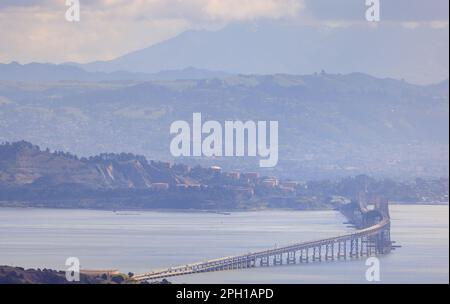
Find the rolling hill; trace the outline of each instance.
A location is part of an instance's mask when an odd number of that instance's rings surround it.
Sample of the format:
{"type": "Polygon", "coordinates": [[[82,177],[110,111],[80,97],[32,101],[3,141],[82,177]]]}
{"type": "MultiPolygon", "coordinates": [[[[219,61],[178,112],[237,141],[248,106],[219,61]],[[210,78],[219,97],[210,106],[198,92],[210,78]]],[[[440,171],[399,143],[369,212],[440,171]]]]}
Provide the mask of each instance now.
{"type": "MultiPolygon", "coordinates": [[[[177,119],[192,121],[192,112],[202,112],[205,120],[278,120],[280,127],[280,163],[274,170],[281,174],[304,178],[338,176],[363,173],[393,176],[448,176],[448,148],[449,122],[448,81],[429,86],[420,86],[397,80],[376,78],[362,73],[343,74],[324,73],[300,76],[283,74],[271,75],[244,75],[215,79],[137,82],[104,82],[26,83],[0,82],[0,139],[9,141],[26,140],[52,149],[70,151],[84,157],[105,152],[129,152],[155,159],[171,160],[169,145],[172,137],[169,133],[170,124],[177,119]]],[[[218,164],[230,169],[239,168],[258,168],[256,159],[201,159],[204,164],[218,164]]],[[[197,163],[199,159],[187,159],[182,162],[197,163]]]]}

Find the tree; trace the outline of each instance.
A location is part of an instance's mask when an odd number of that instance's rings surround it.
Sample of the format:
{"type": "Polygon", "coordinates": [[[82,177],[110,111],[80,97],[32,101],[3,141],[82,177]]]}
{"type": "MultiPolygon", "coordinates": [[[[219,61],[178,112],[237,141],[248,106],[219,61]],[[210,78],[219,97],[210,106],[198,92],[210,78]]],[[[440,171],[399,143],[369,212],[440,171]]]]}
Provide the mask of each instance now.
{"type": "Polygon", "coordinates": [[[113,276],[111,279],[111,281],[116,283],[118,284],[122,284],[120,283],[124,282],[125,278],[124,280],[123,276],[119,275],[115,275],[117,276],[113,276]]]}

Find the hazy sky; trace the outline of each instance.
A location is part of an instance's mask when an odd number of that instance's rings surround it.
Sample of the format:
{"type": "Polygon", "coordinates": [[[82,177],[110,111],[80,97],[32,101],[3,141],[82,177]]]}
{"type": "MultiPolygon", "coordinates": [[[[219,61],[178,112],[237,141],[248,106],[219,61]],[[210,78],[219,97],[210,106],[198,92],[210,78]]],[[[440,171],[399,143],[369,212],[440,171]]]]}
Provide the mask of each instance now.
{"type": "MultiPolygon", "coordinates": [[[[237,21],[248,21],[264,19],[291,20],[309,25],[326,28],[354,26],[367,26],[364,16],[365,12],[365,0],[173,0],[81,0],[81,21],[77,23],[70,23],[65,20],[65,0],[0,0],[0,62],[18,61],[24,63],[33,61],[58,63],[68,61],[85,62],[110,59],[170,38],[188,29],[216,29],[237,21]]],[[[414,30],[426,28],[430,31],[437,29],[448,28],[448,0],[381,0],[381,21],[414,30]]],[[[418,44],[421,38],[418,34],[418,44]]]]}

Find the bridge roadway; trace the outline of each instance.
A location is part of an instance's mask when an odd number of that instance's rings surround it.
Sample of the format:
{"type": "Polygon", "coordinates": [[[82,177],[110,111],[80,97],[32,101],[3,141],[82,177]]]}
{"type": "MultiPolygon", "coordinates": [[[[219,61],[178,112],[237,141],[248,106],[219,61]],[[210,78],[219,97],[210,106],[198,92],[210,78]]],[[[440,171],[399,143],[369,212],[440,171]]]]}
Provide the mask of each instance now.
{"type": "Polygon", "coordinates": [[[232,256],[169,268],[136,275],[130,279],[134,281],[151,281],[170,277],[186,275],[204,272],[221,271],[256,267],[259,260],[260,266],[273,266],[282,265],[284,260],[289,264],[296,264],[297,260],[296,255],[300,254],[298,261],[301,263],[316,262],[316,261],[355,258],[365,255],[382,254],[390,251],[392,242],[390,240],[390,220],[388,216],[384,216],[379,222],[367,228],[361,229],[354,232],[334,237],[314,241],[299,243],[277,248],[236,256],[232,256]]]}

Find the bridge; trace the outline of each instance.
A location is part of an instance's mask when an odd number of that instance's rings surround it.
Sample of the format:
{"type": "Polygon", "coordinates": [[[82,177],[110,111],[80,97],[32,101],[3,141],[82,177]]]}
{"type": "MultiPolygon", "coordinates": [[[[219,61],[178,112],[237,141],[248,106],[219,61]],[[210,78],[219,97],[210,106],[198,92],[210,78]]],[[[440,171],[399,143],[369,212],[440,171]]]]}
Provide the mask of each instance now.
{"type": "Polygon", "coordinates": [[[158,270],[133,276],[130,280],[137,281],[149,281],[172,277],[199,273],[263,267],[277,266],[285,264],[289,265],[314,262],[355,259],[359,257],[386,254],[395,248],[390,237],[390,219],[387,201],[376,201],[373,209],[369,209],[362,199],[349,210],[341,210],[351,223],[360,228],[353,232],[334,237],[313,241],[294,244],[278,248],[249,253],[241,255],[227,257],[158,270]]]}

